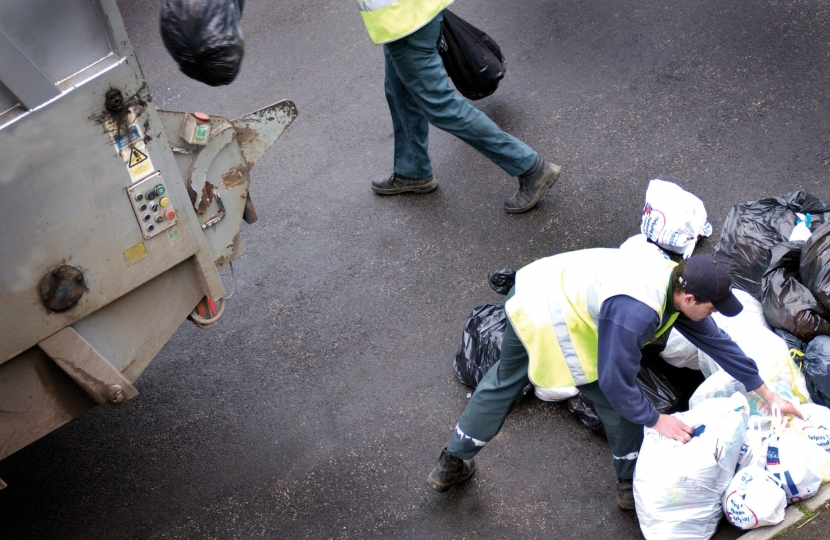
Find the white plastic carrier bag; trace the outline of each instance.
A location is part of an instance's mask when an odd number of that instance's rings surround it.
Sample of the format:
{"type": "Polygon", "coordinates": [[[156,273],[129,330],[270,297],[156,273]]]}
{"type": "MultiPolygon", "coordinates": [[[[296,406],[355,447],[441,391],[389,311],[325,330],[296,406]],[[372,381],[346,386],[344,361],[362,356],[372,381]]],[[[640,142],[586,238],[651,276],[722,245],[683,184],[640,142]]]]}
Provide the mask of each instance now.
{"type": "Polygon", "coordinates": [[[534,386],[534,394],[538,399],[549,402],[557,402],[566,400],[579,394],[579,390],[575,387],[551,388],[543,388],[534,386]]]}
{"type": "Polygon", "coordinates": [[[813,441],[818,447],[830,454],[830,409],[822,405],[811,403],[806,403],[799,406],[799,409],[805,417],[803,421],[797,418],[791,419],[791,428],[796,429],[813,441]]]}
{"type": "Polygon", "coordinates": [[[666,345],[663,351],[658,354],[668,363],[676,367],[700,370],[698,349],[677,330],[672,328],[669,334],[666,345]]]}
{"type": "Polygon", "coordinates": [[[641,222],[641,232],[650,240],[666,250],[682,254],[684,258],[690,257],[699,238],[711,236],[712,231],[703,202],[697,197],[671,182],[658,179],[649,181],[641,222]]]}
{"type": "MultiPolygon", "coordinates": [[[[789,503],[798,502],[813,497],[821,486],[824,475],[830,473],[827,469],[827,454],[819,449],[814,443],[795,429],[790,428],[787,421],[774,420],[773,432],[767,441],[766,469],[780,481],[789,503]]],[[[778,417],[777,407],[773,407],[773,419],[778,417]]]]}
{"type": "Polygon", "coordinates": [[[714,534],[722,515],[722,496],[733,477],[745,433],[749,414],[746,399],[740,393],[728,398],[713,398],[687,412],[673,415],[695,429],[696,435],[686,444],[662,436],[655,429],[645,428],[644,439],[636,466],[633,484],[636,510],[642,532],[647,540],[684,539],[706,540],[714,534]]]}
{"type": "Polygon", "coordinates": [[[725,516],[730,523],[741,530],[747,530],[762,526],[775,525],[784,520],[787,503],[785,493],[778,480],[767,471],[760,467],[754,465],[745,468],[736,475],[730,483],[723,496],[723,507],[725,516]]]}

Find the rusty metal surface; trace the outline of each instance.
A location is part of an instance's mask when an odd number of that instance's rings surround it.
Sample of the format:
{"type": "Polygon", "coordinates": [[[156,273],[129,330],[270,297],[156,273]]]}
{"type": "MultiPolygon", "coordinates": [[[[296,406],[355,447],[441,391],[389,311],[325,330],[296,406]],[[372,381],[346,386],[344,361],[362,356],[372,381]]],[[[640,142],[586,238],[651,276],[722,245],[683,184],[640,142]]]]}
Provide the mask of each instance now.
{"type": "Polygon", "coordinates": [[[76,267],[69,265],[59,265],[46,272],[38,286],[41,301],[47,308],[53,311],[63,311],[72,307],[79,301],[86,288],[83,272],[76,267]]]}
{"type": "Polygon", "coordinates": [[[65,328],[39,343],[38,347],[42,350],[62,369],[99,405],[109,408],[123,404],[138,395],[138,392],[124,376],[70,326],[65,328]]]}
{"type": "Polygon", "coordinates": [[[236,119],[232,122],[238,134],[237,141],[247,162],[248,170],[252,169],[267,151],[294,120],[298,114],[295,104],[289,100],[284,100],[236,119]]]}
{"type": "Polygon", "coordinates": [[[191,144],[181,137],[181,128],[189,113],[159,110],[158,114],[173,148],[176,162],[184,177],[191,200],[197,213],[216,267],[220,269],[244,252],[244,245],[238,235],[243,219],[257,219],[249,197],[250,171],[259,160],[297,116],[296,106],[290,101],[284,100],[231,121],[219,116],[210,116],[211,133],[206,145],[191,144]]]}
{"type": "Polygon", "coordinates": [[[4,458],[90,409],[96,404],[84,391],[39,348],[35,347],[0,366],[0,459],[4,458]]]}

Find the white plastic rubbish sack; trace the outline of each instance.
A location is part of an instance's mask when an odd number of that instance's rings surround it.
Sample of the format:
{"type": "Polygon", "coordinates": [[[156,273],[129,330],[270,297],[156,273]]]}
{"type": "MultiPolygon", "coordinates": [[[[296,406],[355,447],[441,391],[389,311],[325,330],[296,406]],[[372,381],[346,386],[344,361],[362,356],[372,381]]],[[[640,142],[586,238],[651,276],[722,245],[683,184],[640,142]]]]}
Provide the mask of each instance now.
{"type": "Polygon", "coordinates": [[[647,237],[643,234],[638,234],[631,237],[621,244],[619,249],[626,252],[635,254],[641,257],[646,257],[655,256],[663,259],[670,260],[670,256],[657,245],[653,242],[649,242],[647,237]]]}
{"type": "Polygon", "coordinates": [[[730,483],[723,496],[723,507],[727,520],[738,529],[747,530],[762,526],[775,525],[784,520],[787,503],[785,493],[780,484],[768,471],[756,466],[749,466],[737,474],[730,483]]]}
{"type": "Polygon", "coordinates": [[[676,367],[700,370],[699,353],[698,349],[674,328],[670,331],[665,348],[660,355],[666,362],[676,367]]]}
{"type": "Polygon", "coordinates": [[[696,435],[686,444],[664,437],[653,429],[645,428],[644,441],[639,454],[633,482],[636,509],[642,533],[647,540],[684,539],[706,540],[714,534],[722,514],[722,496],[733,477],[747,425],[748,407],[746,400],[740,393],[728,398],[714,398],[687,412],[673,415],[696,430],[696,435]]]}
{"type": "MultiPolygon", "coordinates": [[[[786,342],[770,330],[763,318],[762,310],[759,303],[745,292],[736,290],[735,294],[744,305],[744,310],[736,317],[726,317],[719,313],[712,314],[712,318],[720,328],[726,332],[757,365],[760,375],[769,387],[778,394],[795,403],[810,401],[805,378],[792,358],[786,342]]],[[[725,374],[721,374],[722,379],[710,382],[715,373],[720,373],[711,357],[699,350],[700,367],[707,379],[697,390],[690,401],[690,407],[709,396],[720,396],[729,395],[735,391],[733,379],[725,374]]],[[[766,403],[753,393],[749,398],[752,414],[765,414],[769,413],[766,403]]]]}
{"type": "Polygon", "coordinates": [[[579,390],[575,387],[553,388],[542,388],[534,386],[534,394],[541,400],[549,402],[557,402],[566,400],[579,394],[579,390]]]}
{"type": "Polygon", "coordinates": [[[691,256],[698,238],[711,236],[712,226],[707,220],[707,214],[702,200],[672,182],[656,179],[650,181],[646,194],[646,199],[641,221],[641,232],[664,249],[682,254],[685,259],[691,256]]]}

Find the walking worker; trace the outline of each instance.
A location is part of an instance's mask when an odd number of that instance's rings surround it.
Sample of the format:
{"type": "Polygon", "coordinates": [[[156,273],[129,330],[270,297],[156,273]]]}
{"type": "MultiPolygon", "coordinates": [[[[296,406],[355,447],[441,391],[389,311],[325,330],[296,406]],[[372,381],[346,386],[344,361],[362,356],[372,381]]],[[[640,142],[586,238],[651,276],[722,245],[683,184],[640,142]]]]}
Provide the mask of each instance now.
{"type": "Polygon", "coordinates": [[[518,176],[519,190],[504,201],[507,213],[523,213],[533,208],[544,193],[558,179],[560,167],[545,160],[526,144],[501,130],[489,117],[471,105],[451,87],[437,45],[442,33],[443,11],[454,0],[357,0],[369,35],[374,43],[383,44],[385,61],[385,92],[392,119],[394,135],[394,172],[386,179],[372,182],[372,189],[383,196],[409,192],[421,194],[433,191],[437,186],[428,152],[428,137],[429,123],[462,139],[512,176],[518,176]]]}
{"type": "Polygon", "coordinates": [[[674,416],[658,413],[635,382],[640,366],[642,347],[674,325],[678,331],[748,389],[756,391],[770,406],[777,404],[782,412],[802,417],[792,403],[774,394],[761,380],[756,365],[725,332],[719,329],[710,315],[717,311],[729,317],[739,314],[743,307],[731,291],[732,284],[727,269],[710,256],[695,256],[678,264],[658,256],[642,257],[623,250],[599,248],[570,252],[541,259],[519,270],[505,305],[508,318],[499,361],[490,368],[475,390],[426,484],[440,493],[471,477],[475,471],[474,456],[498,433],[511,409],[521,398],[528,382],[546,388],[575,386],[592,401],[605,428],[618,481],[616,499],[620,509],[634,510],[632,477],[643,438],[643,425],[654,429],[667,438],[688,443],[694,430],[674,416]]]}

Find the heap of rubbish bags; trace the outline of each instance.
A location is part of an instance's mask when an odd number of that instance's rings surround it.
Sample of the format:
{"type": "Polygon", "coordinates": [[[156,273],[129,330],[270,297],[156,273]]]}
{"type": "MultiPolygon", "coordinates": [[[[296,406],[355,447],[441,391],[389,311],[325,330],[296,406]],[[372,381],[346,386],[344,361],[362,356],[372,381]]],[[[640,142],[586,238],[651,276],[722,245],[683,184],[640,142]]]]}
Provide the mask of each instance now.
{"type": "MultiPolygon", "coordinates": [[[[713,314],[716,323],[754,360],[767,387],[798,406],[805,419],[778,417],[755,392],[750,392],[675,330],[645,348],[637,383],[658,411],[675,415],[696,430],[692,440],[685,444],[665,438],[647,427],[634,475],[634,496],[641,529],[646,539],[685,538],[710,539],[723,516],[742,531],[782,522],[786,505],[813,497],[823,483],[830,481],[830,282],[830,207],[810,194],[798,190],[788,195],[737,204],[728,213],[714,257],[728,266],[743,311],[734,318],[713,314]]],[[[669,181],[652,180],[647,190],[640,231],[619,247],[646,257],[690,257],[698,240],[712,232],[702,200],[669,181]]],[[[453,367],[458,380],[474,388],[498,358],[507,318],[503,304],[475,307],[466,325],[453,367]]],[[[591,401],[574,387],[551,389],[533,387],[535,395],[542,400],[563,402],[585,426],[602,435],[605,431],[591,401]]],[[[513,286],[516,271],[505,267],[488,275],[490,285],[499,294],[507,294],[513,286]]]]}

